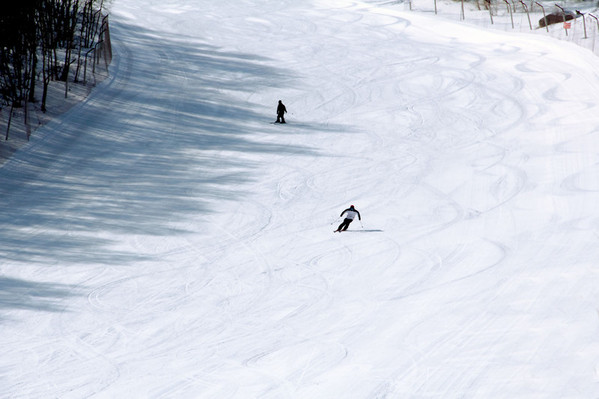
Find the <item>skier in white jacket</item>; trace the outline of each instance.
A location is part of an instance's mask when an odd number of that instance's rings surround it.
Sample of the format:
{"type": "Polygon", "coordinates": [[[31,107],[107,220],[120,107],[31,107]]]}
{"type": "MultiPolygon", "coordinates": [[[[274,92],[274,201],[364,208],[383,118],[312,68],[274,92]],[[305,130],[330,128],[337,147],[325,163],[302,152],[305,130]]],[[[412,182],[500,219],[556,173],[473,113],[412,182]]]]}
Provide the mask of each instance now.
{"type": "Polygon", "coordinates": [[[354,205],[350,205],[350,207],[346,209],[341,213],[340,217],[341,217],[345,214],[346,214],[345,218],[338,228],[335,232],[337,232],[346,231],[349,226],[354,219],[355,219],[356,215],[361,222],[361,216],[359,212],[354,208],[354,205]]]}

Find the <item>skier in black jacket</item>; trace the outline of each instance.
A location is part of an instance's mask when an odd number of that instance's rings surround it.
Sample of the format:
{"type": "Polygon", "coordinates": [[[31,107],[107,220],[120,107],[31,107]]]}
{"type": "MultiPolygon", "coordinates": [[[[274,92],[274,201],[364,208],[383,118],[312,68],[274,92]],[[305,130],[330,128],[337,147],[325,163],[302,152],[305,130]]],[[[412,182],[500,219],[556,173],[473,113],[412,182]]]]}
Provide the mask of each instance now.
{"type": "Polygon", "coordinates": [[[354,208],[354,205],[351,205],[350,207],[346,209],[341,213],[340,217],[346,214],[345,218],[338,228],[335,232],[337,232],[346,231],[349,226],[354,219],[355,219],[356,215],[361,222],[361,216],[359,212],[354,208]]]}
{"type": "Polygon", "coordinates": [[[281,102],[283,101],[279,100],[277,108],[277,118],[276,123],[286,123],[285,120],[284,115],[287,111],[285,105],[281,102]]]}

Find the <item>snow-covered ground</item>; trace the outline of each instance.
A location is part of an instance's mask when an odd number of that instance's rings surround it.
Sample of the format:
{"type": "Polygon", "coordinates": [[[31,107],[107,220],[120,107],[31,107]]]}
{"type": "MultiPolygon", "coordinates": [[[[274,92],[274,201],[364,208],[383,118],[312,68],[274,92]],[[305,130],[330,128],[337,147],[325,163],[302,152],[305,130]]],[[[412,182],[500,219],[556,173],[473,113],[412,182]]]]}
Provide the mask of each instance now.
{"type": "Polygon", "coordinates": [[[599,398],[599,59],[586,49],[540,35],[496,31],[405,10],[403,6],[345,0],[196,0],[114,0],[111,23],[115,55],[110,75],[88,99],[37,132],[35,140],[0,168],[0,397],[18,398],[599,398]],[[363,216],[346,233],[334,234],[340,212],[353,203],[363,216]],[[279,98],[288,106],[287,125],[271,125],[279,98]]]}

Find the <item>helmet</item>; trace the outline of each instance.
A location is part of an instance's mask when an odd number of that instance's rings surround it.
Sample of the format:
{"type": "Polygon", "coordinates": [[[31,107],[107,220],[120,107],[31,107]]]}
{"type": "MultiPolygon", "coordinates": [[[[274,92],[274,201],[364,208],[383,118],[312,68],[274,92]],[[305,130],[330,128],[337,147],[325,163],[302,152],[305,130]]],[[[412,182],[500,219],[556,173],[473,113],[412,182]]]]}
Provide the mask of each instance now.
{"type": "Polygon", "coordinates": [[[354,208],[354,205],[350,205],[350,208],[354,208]]]}

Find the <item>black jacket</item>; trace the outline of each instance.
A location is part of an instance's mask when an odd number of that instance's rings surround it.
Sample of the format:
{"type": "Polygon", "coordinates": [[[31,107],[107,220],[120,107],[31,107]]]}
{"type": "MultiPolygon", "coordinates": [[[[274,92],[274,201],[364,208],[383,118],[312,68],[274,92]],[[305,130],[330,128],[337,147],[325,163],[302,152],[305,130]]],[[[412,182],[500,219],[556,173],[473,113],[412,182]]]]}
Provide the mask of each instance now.
{"type": "Polygon", "coordinates": [[[279,103],[277,109],[277,114],[283,114],[287,112],[285,105],[283,103],[279,103]]]}

